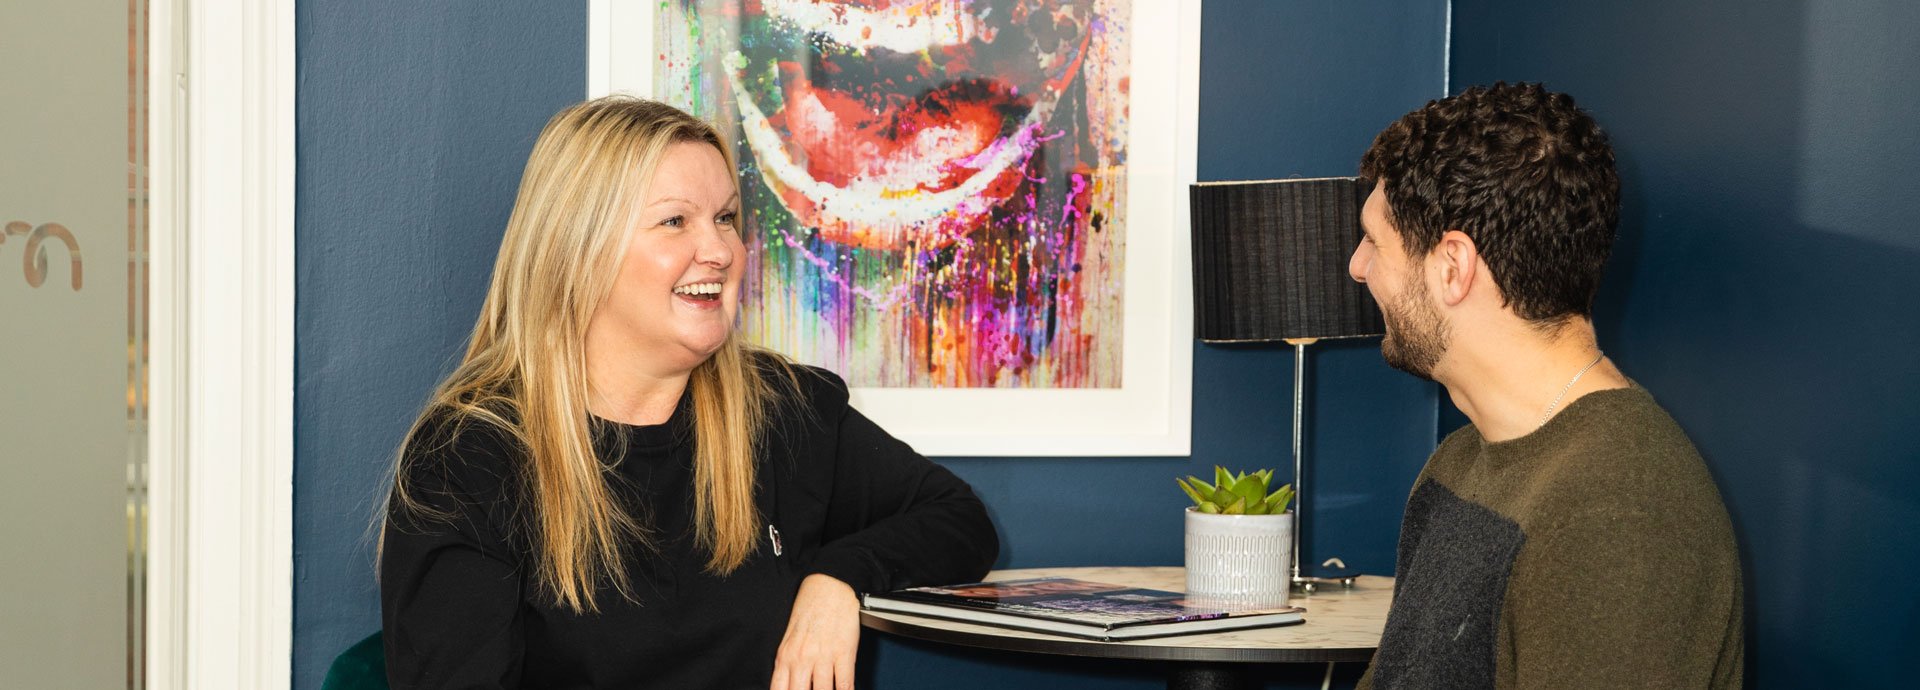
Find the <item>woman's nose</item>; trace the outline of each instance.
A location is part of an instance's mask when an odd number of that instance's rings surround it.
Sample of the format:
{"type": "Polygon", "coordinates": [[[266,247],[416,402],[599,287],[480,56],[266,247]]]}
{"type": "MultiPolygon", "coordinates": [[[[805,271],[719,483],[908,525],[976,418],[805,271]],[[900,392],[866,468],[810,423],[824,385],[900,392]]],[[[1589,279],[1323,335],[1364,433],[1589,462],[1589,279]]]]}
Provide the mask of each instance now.
{"type": "Polygon", "coordinates": [[[696,260],[701,263],[719,268],[725,268],[731,265],[734,258],[731,244],[724,237],[726,230],[717,226],[709,228],[709,232],[703,233],[704,238],[696,254],[696,260]]]}

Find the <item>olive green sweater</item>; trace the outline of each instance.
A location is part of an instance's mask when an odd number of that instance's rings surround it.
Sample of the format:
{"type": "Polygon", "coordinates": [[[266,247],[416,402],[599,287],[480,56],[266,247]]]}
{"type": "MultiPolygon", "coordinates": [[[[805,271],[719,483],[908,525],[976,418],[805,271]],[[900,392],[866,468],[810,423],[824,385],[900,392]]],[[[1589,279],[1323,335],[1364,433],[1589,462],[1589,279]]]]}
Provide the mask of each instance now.
{"type": "Polygon", "coordinates": [[[1408,501],[1398,548],[1396,593],[1383,638],[1361,688],[1569,688],[1588,687],[1737,688],[1741,684],[1743,651],[1741,573],[1732,527],[1713,480],[1686,435],[1644,389],[1633,387],[1585,394],[1532,434],[1504,442],[1486,442],[1472,425],[1451,434],[1429,459],[1408,501]]]}

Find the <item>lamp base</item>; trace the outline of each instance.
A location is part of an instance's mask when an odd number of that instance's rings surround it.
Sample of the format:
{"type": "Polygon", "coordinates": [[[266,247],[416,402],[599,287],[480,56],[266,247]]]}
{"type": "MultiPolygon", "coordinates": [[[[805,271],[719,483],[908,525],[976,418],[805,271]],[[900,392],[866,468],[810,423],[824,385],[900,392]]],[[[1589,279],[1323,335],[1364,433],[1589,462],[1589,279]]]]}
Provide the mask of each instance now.
{"type": "Polygon", "coordinates": [[[1337,588],[1341,590],[1352,590],[1356,584],[1357,575],[1342,577],[1297,577],[1292,579],[1292,592],[1308,597],[1319,591],[1337,588]]]}
{"type": "Polygon", "coordinates": [[[1321,564],[1324,575],[1318,576],[1296,575],[1290,580],[1293,593],[1310,596],[1320,590],[1350,590],[1355,588],[1360,573],[1349,570],[1341,559],[1336,557],[1328,559],[1321,564]]]}

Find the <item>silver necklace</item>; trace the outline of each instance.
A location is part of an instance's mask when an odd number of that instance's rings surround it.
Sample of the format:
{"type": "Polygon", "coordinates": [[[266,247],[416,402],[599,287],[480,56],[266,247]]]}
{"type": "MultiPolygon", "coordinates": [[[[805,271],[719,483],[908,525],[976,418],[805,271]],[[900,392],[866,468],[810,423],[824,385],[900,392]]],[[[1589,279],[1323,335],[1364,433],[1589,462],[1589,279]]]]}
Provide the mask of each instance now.
{"type": "Polygon", "coordinates": [[[1600,352],[1593,361],[1584,367],[1569,380],[1557,397],[1547,407],[1543,413],[1539,423],[1543,426],[1550,419],[1554,411],[1560,404],[1571,389],[1584,375],[1604,358],[1604,352],[1600,352]]]}

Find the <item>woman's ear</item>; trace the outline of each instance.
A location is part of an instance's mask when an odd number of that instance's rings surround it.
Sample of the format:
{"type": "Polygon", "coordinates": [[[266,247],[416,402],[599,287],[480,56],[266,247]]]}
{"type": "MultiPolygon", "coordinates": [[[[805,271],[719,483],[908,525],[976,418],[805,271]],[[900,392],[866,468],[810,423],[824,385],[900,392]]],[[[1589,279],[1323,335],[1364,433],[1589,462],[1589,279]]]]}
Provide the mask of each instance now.
{"type": "Polygon", "coordinates": [[[1476,245],[1470,236],[1458,229],[1445,232],[1430,254],[1430,260],[1438,264],[1433,267],[1439,280],[1437,295],[1443,303],[1449,306],[1456,306],[1465,300],[1471,293],[1482,266],[1476,245]]]}

